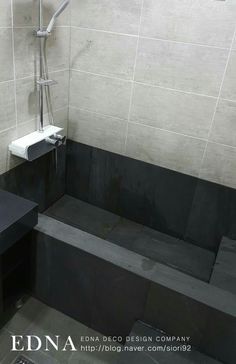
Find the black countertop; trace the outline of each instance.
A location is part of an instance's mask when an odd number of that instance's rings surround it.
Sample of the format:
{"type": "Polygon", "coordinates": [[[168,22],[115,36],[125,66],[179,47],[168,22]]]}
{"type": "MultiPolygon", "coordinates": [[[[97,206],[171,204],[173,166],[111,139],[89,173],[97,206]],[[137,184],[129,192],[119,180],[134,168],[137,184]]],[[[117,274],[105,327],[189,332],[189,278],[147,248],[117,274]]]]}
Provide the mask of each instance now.
{"type": "Polygon", "coordinates": [[[8,192],[0,190],[0,255],[17,241],[30,231],[37,224],[38,218],[38,207],[36,203],[30,201],[8,192]]]}

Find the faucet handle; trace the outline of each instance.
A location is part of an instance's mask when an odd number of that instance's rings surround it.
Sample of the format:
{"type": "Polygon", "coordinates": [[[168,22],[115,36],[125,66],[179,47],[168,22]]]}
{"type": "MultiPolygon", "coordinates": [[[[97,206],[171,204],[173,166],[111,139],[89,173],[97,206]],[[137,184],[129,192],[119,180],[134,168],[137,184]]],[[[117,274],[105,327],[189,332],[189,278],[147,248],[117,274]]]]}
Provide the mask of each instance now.
{"type": "Polygon", "coordinates": [[[53,138],[59,141],[63,144],[66,142],[66,136],[63,136],[59,134],[55,134],[54,133],[53,138]]]}

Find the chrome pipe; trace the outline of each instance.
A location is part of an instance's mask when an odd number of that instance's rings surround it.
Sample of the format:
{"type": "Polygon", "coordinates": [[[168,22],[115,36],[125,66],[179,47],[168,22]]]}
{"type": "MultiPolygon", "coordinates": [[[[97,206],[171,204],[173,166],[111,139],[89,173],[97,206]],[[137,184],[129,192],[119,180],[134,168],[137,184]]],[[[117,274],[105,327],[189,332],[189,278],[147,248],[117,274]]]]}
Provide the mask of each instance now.
{"type": "MultiPolygon", "coordinates": [[[[44,130],[44,119],[43,121],[44,115],[44,103],[43,84],[39,85],[39,123],[38,130],[39,132],[43,132],[44,130]]],[[[40,79],[43,79],[43,39],[41,38],[39,38],[39,63],[40,61],[39,70],[39,75],[40,79]]],[[[43,31],[43,0],[39,0],[39,30],[42,31],[43,31]]]]}

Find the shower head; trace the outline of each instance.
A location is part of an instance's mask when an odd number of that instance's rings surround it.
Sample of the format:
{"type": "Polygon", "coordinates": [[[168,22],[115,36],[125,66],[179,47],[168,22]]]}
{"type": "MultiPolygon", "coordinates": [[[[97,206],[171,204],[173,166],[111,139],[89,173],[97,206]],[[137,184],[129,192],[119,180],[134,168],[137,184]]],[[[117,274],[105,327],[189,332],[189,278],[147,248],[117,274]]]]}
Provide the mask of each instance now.
{"type": "Polygon", "coordinates": [[[71,0],[64,0],[59,7],[52,17],[50,21],[46,31],[47,31],[48,34],[50,34],[57,18],[65,9],[68,5],[70,1],[71,0]]]}

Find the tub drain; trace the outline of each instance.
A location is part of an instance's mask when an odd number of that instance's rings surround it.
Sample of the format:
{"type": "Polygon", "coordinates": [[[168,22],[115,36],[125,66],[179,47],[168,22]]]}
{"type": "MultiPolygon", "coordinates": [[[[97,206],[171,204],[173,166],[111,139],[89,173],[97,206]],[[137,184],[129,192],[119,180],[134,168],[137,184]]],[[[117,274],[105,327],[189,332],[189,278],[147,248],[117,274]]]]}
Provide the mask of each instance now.
{"type": "Polygon", "coordinates": [[[36,364],[34,363],[30,360],[27,358],[23,356],[19,356],[15,361],[14,364],[36,364]]]}

